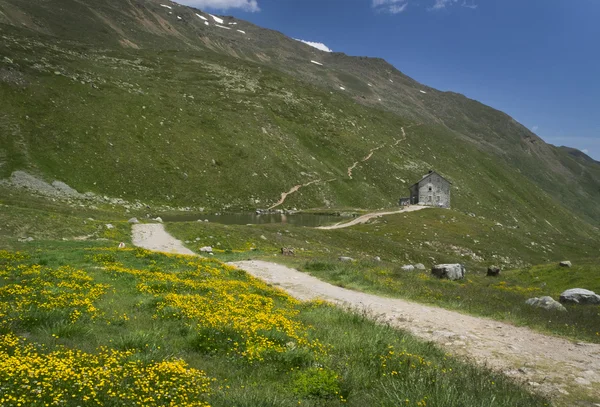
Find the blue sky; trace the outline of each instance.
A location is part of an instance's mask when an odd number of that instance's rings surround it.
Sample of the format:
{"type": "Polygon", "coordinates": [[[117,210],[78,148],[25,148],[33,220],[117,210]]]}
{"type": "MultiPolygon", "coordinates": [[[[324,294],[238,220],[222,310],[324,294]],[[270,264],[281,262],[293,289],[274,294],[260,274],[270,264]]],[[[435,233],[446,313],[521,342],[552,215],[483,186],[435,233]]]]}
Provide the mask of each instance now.
{"type": "Polygon", "coordinates": [[[459,92],[507,113],[551,144],[576,147],[600,161],[600,1],[596,0],[180,0],[179,2],[222,14],[233,15],[267,28],[278,30],[291,37],[322,43],[334,51],[357,56],[382,57],[408,76],[437,89],[459,92]]]}

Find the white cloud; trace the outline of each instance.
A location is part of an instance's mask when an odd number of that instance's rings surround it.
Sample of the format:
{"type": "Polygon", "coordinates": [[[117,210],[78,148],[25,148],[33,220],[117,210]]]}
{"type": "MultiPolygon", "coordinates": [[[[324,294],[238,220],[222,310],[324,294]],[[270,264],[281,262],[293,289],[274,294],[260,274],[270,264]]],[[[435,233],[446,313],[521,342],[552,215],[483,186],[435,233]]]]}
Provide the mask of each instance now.
{"type": "Polygon", "coordinates": [[[535,125],[532,127],[532,131],[535,132],[539,129],[539,126],[535,125]]]}
{"type": "MultiPolygon", "coordinates": [[[[458,5],[460,0],[435,0],[434,4],[428,10],[433,11],[445,9],[448,6],[458,5]]],[[[475,9],[479,6],[472,0],[462,0],[460,6],[466,8],[475,9]]]]}
{"type": "Polygon", "coordinates": [[[397,14],[405,11],[409,4],[409,0],[372,0],[372,6],[376,11],[381,12],[385,12],[393,14],[397,14]]]}
{"type": "Polygon", "coordinates": [[[476,9],[478,6],[478,5],[474,3],[470,3],[470,4],[465,0],[464,0],[461,6],[464,7],[472,9],[476,9]]]}
{"type": "Polygon", "coordinates": [[[408,3],[405,3],[401,5],[393,5],[389,6],[388,11],[392,14],[397,14],[402,12],[408,7],[408,3]]]}
{"type": "Polygon", "coordinates": [[[296,40],[304,43],[318,49],[322,51],[329,52],[333,52],[333,50],[328,47],[324,44],[323,43],[307,41],[300,39],[296,39],[296,40]]]}
{"type": "Polygon", "coordinates": [[[254,12],[260,11],[257,0],[177,0],[177,3],[184,5],[191,6],[199,8],[210,8],[220,10],[236,9],[241,9],[245,11],[254,12]]]}

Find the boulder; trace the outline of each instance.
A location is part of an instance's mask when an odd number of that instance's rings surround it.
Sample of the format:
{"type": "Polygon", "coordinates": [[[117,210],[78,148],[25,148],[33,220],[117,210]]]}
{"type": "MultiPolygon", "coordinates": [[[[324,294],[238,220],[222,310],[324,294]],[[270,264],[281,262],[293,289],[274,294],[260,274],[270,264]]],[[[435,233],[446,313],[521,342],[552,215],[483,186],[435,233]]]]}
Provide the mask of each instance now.
{"type": "Polygon", "coordinates": [[[128,223],[132,224],[136,224],[140,222],[139,221],[136,217],[134,217],[130,219],[129,218],[128,223]]]}
{"type": "Polygon", "coordinates": [[[118,246],[119,249],[124,249],[126,246],[124,242],[120,242],[118,246]]]}
{"type": "Polygon", "coordinates": [[[414,271],[415,269],[416,268],[412,265],[405,265],[400,268],[404,271],[414,271]]]}
{"type": "Polygon", "coordinates": [[[499,275],[501,270],[500,269],[499,267],[493,266],[489,266],[487,270],[487,276],[494,276],[494,277],[499,275]]]}
{"type": "Polygon", "coordinates": [[[374,259],[374,261],[379,262],[381,262],[381,258],[379,256],[375,256],[374,259]]]}
{"type": "Polygon", "coordinates": [[[161,217],[157,217],[152,220],[154,220],[160,223],[163,223],[163,221],[161,217]]]}
{"type": "Polygon", "coordinates": [[[587,304],[595,305],[600,304],[600,296],[589,290],[578,288],[569,289],[561,293],[559,300],[562,303],[569,303],[586,305],[587,304]]]}
{"type": "Polygon", "coordinates": [[[108,229],[113,229],[114,227],[115,226],[111,224],[107,224],[104,226],[108,229]]]}
{"type": "Polygon", "coordinates": [[[204,246],[206,247],[202,247],[198,250],[200,250],[200,252],[208,253],[212,253],[213,250],[211,246],[204,246]]]}
{"type": "Polygon", "coordinates": [[[350,257],[344,256],[340,256],[339,259],[339,261],[346,262],[352,262],[354,259],[350,257]]]}
{"type": "Polygon", "coordinates": [[[281,254],[284,256],[294,256],[294,250],[295,249],[291,248],[282,247],[281,250],[281,254]]]}
{"type": "Polygon", "coordinates": [[[415,264],[414,267],[416,270],[420,270],[421,271],[426,270],[426,268],[423,264],[419,263],[417,264],[415,264]]]}
{"type": "Polygon", "coordinates": [[[564,267],[571,267],[572,265],[573,264],[569,261],[561,261],[559,264],[559,266],[564,267]]]}
{"type": "Polygon", "coordinates": [[[548,310],[567,311],[565,307],[561,304],[553,299],[552,297],[548,296],[543,296],[545,297],[533,298],[528,299],[525,303],[528,305],[541,308],[548,310]]]}
{"type": "Polygon", "coordinates": [[[439,278],[446,278],[452,280],[456,280],[464,278],[466,272],[465,267],[461,264],[440,264],[432,267],[432,271],[431,271],[433,275],[439,278]]]}

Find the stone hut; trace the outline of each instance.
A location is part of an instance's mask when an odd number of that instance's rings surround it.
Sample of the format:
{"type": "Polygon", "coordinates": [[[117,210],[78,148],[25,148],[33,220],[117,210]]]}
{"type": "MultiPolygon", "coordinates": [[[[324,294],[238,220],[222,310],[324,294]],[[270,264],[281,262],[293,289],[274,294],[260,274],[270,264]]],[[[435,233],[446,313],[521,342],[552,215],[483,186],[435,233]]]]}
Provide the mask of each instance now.
{"type": "Polygon", "coordinates": [[[434,171],[429,171],[429,173],[416,183],[409,188],[410,194],[410,204],[414,204],[446,208],[450,208],[450,200],[451,182],[446,179],[434,171]]]}

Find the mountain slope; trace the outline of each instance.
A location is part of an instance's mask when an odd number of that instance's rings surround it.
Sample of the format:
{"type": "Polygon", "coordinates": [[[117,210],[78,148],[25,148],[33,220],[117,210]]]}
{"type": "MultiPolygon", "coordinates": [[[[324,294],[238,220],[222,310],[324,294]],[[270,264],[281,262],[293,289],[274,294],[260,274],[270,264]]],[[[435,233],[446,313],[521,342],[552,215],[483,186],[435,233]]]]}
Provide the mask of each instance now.
{"type": "Polygon", "coordinates": [[[80,190],[160,203],[170,202],[214,209],[245,209],[270,206],[295,185],[306,185],[288,196],[283,207],[393,206],[409,184],[433,167],[455,182],[454,207],[508,223],[545,219],[557,227],[572,228],[580,223],[568,211],[597,226],[600,222],[600,165],[549,145],[505,114],[459,95],[425,87],[379,59],[350,57],[339,53],[325,53],[273,31],[225,16],[220,24],[211,16],[196,9],[158,1],[128,0],[27,2],[23,0],[0,0],[1,55],[0,66],[0,105],[3,119],[0,134],[0,176],[8,177],[14,170],[25,169],[49,180],[59,179],[80,190]],[[356,163],[351,179],[347,172],[356,163]]]}

